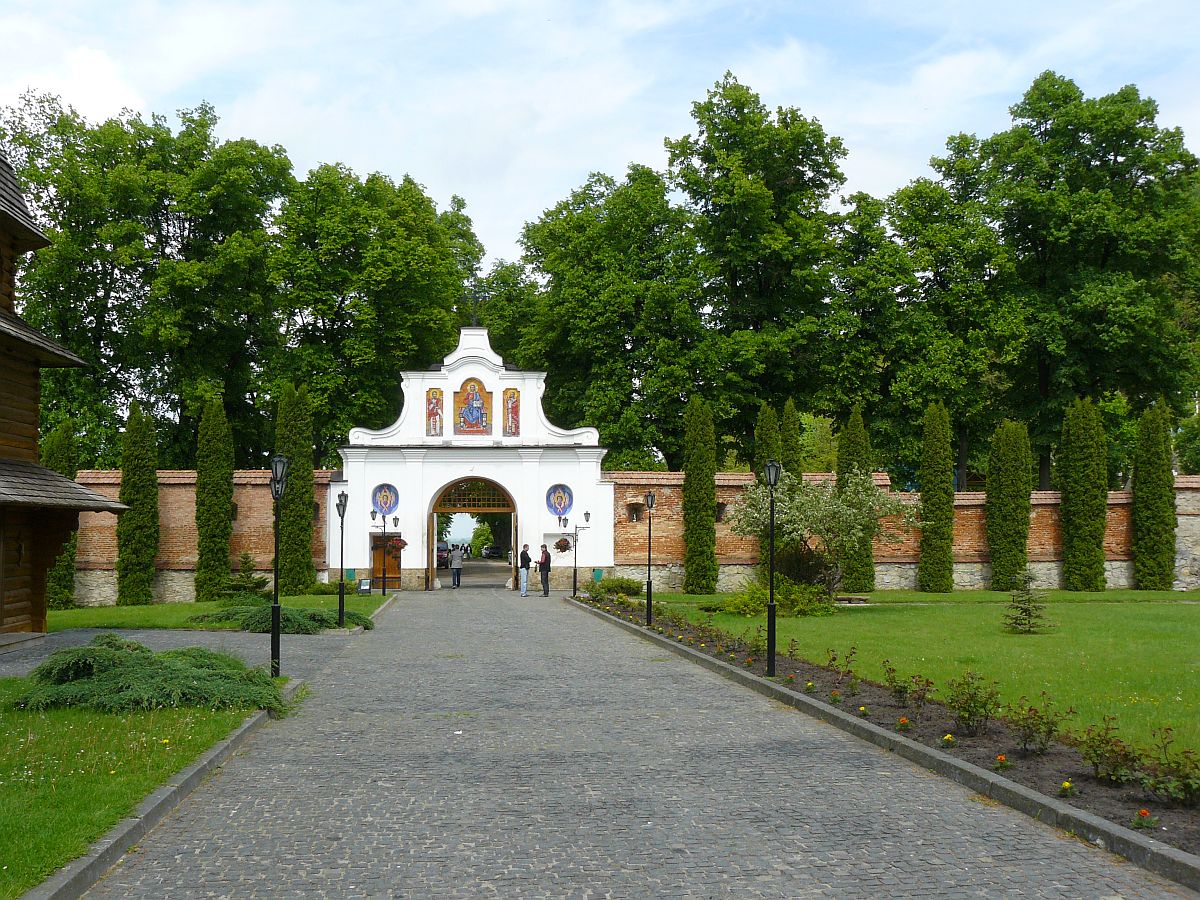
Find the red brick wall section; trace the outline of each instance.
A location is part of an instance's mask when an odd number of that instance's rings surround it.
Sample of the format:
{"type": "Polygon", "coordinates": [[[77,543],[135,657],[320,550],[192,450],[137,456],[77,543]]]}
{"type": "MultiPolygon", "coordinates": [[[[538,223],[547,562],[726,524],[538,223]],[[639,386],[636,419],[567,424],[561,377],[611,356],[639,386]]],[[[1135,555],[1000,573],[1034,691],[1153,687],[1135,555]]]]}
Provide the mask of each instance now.
{"type": "MultiPolygon", "coordinates": [[[[193,570],[196,562],[197,538],[195,523],[195,472],[190,470],[159,470],[159,491],[160,544],[156,565],[161,570],[193,570]]],[[[233,500],[238,507],[231,542],[231,565],[236,566],[241,554],[248,551],[254,556],[258,570],[270,570],[274,554],[272,510],[269,483],[270,472],[265,470],[235,471],[233,500]]],[[[116,563],[116,517],[111,514],[80,513],[77,570],[114,570],[116,563]]],[[[315,471],[315,498],[320,512],[314,526],[312,549],[314,564],[319,572],[325,568],[325,543],[324,536],[325,506],[331,471],[315,471]]],[[[78,474],[77,481],[106,496],[115,498],[119,495],[121,472],[86,470],[78,474]]]]}
{"type": "MultiPolygon", "coordinates": [[[[644,513],[644,494],[655,491],[653,564],[683,563],[681,494],[683,474],[659,472],[610,472],[604,477],[614,483],[614,544],[616,565],[645,564],[647,531],[644,513]],[[629,509],[632,505],[643,515],[638,523],[629,521],[629,509]]],[[[717,523],[717,553],[719,564],[752,564],[758,561],[758,540],[733,533],[729,521],[738,498],[753,481],[751,473],[717,473],[717,502],[727,504],[727,521],[717,523]]],[[[985,562],[988,558],[985,518],[985,494],[981,492],[956,493],[953,550],[955,562],[985,562]]],[[[1030,562],[1061,560],[1058,492],[1034,492],[1032,496],[1031,523],[1028,547],[1030,562]]],[[[1110,560],[1131,560],[1131,493],[1110,491],[1105,542],[1106,557],[1110,560]]],[[[901,531],[898,544],[879,538],[874,546],[877,563],[916,563],[919,558],[920,529],[901,531]]],[[[1182,476],[1177,479],[1176,492],[1200,492],[1200,478],[1182,476]]],[[[885,473],[876,473],[876,483],[885,489],[890,485],[885,473]]],[[[824,474],[804,475],[808,480],[826,480],[833,476],[824,474]]],[[[916,503],[919,495],[901,494],[916,503]]]]}
{"type": "MultiPolygon", "coordinates": [[[[653,534],[653,564],[682,564],[684,551],[682,527],[682,474],[665,472],[609,472],[604,477],[614,484],[614,562],[618,565],[645,565],[648,533],[643,499],[648,491],[656,493],[653,534]],[[631,508],[639,513],[639,521],[629,521],[631,508]]],[[[164,470],[159,472],[161,537],[157,567],[167,570],[194,570],[196,551],[194,516],[195,472],[164,470]]],[[[251,552],[260,570],[269,570],[273,555],[272,515],[267,470],[245,470],[234,473],[234,501],[238,507],[231,545],[231,564],[235,564],[243,551],[251,552]]],[[[736,534],[731,526],[733,508],[754,477],[749,473],[717,473],[717,500],[728,508],[725,520],[717,523],[717,555],[720,565],[756,564],[758,560],[757,539],[736,534]]],[[[955,495],[954,561],[983,562],[987,560],[984,493],[965,492],[955,495]]],[[[78,569],[109,570],[116,568],[116,518],[109,514],[85,513],[79,515],[80,533],[77,561],[78,569]]],[[[1034,562],[1054,561],[1061,558],[1057,491],[1033,493],[1028,557],[1034,562]]],[[[1130,492],[1110,492],[1105,545],[1108,560],[1131,559],[1130,492]]],[[[878,539],[875,546],[876,561],[883,563],[917,563],[920,532],[911,528],[897,544],[878,539]]],[[[319,520],[314,523],[313,558],[318,572],[325,568],[324,524],[330,471],[315,472],[319,520]]],[[[118,497],[120,471],[82,471],[76,480],[109,497],[118,497]]],[[[1180,476],[1176,483],[1176,492],[1200,495],[1200,477],[1180,476]]],[[[876,483],[886,489],[889,485],[886,474],[876,473],[876,483]]],[[[832,475],[812,474],[805,479],[826,481],[832,475]]]]}

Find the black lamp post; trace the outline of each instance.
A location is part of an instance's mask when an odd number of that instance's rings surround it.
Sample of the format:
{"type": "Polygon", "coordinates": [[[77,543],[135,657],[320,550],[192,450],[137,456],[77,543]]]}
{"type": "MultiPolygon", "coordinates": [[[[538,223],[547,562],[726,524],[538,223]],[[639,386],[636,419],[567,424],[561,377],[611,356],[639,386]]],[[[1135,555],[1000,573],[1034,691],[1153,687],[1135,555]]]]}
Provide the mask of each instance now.
{"type": "Polygon", "coordinates": [[[654,492],[647,492],[644,499],[647,511],[648,534],[647,553],[646,609],[646,626],[652,625],[652,586],[651,569],[652,547],[652,515],[656,498],[654,492]]]}
{"type": "Polygon", "coordinates": [[[343,628],[345,623],[345,595],[344,590],[345,586],[344,575],[345,571],[344,564],[344,523],[348,500],[348,494],[343,491],[338,494],[336,509],[340,522],[340,557],[339,566],[340,570],[339,587],[339,609],[338,622],[339,628],[343,628]]]}
{"type": "Polygon", "coordinates": [[[273,501],[273,516],[274,538],[273,591],[271,630],[271,677],[278,677],[280,673],[280,640],[281,614],[279,600],[279,552],[280,504],[286,488],[289,461],[287,457],[277,453],[270,458],[271,471],[270,488],[273,501]]]}
{"type": "Polygon", "coordinates": [[[775,566],[775,492],[782,470],[780,462],[776,460],[768,460],[765,465],[765,479],[769,489],[769,600],[767,610],[767,660],[766,677],[775,677],[776,626],[776,611],[774,578],[775,566]]]}
{"type": "MultiPolygon", "coordinates": [[[[587,529],[587,525],[581,526],[576,523],[573,533],[573,545],[572,543],[573,554],[572,597],[574,598],[578,596],[577,585],[577,552],[579,532],[587,529]]],[[[559,520],[560,527],[565,529],[568,524],[568,518],[560,515],[559,520]]],[[[584,518],[585,523],[590,521],[590,512],[584,511],[584,518]]]]}

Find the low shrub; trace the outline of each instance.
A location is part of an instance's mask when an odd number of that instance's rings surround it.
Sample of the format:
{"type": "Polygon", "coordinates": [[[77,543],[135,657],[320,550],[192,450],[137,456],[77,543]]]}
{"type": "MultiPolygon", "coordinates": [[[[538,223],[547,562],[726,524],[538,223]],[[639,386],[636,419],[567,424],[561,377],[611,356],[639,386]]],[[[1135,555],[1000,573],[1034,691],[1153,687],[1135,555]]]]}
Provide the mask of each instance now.
{"type": "MultiPolygon", "coordinates": [[[[196,624],[233,624],[240,630],[253,633],[266,633],[270,631],[272,618],[271,604],[257,603],[253,605],[225,607],[214,612],[190,616],[188,622],[196,624]]],[[[280,619],[280,632],[287,634],[315,634],[328,629],[338,628],[336,611],[312,608],[281,606],[280,619]]],[[[369,617],[357,612],[346,610],[345,621],[348,627],[360,626],[367,630],[374,629],[374,623],[369,617]]]]}
{"type": "Polygon", "coordinates": [[[1117,736],[1115,717],[1105,715],[1102,726],[1090,725],[1075,741],[1082,757],[1093,769],[1094,776],[1099,780],[1122,785],[1136,779],[1142,768],[1142,758],[1138,750],[1117,736]]]}
{"type": "Polygon", "coordinates": [[[1147,769],[1141,776],[1142,785],[1148,792],[1165,801],[1191,807],[1200,803],[1200,757],[1192,749],[1173,750],[1174,739],[1173,728],[1165,727],[1154,732],[1155,743],[1154,756],[1144,761],[1147,769]]]}
{"type": "Polygon", "coordinates": [[[270,605],[274,599],[270,593],[260,592],[238,591],[225,594],[216,602],[219,607],[236,607],[258,605],[270,605]]]}
{"type": "Polygon", "coordinates": [[[1041,692],[1041,702],[1037,707],[1030,705],[1026,697],[1022,696],[1017,703],[1009,705],[1007,719],[1017,733],[1021,749],[1026,753],[1044,754],[1061,732],[1063,722],[1075,714],[1074,709],[1058,710],[1045,692],[1041,692]]]}
{"type": "Polygon", "coordinates": [[[112,634],[101,634],[88,645],[55,652],[30,674],[36,686],[13,701],[16,707],[35,711],[58,707],[77,707],[106,712],[119,712],[188,706],[216,708],[261,708],[282,712],[284,705],[279,689],[263,669],[249,669],[235,657],[196,647],[154,653],[147,647],[112,634]]]}
{"type": "MultiPolygon", "coordinates": [[[[778,616],[789,618],[794,617],[830,615],[834,612],[834,606],[823,589],[815,585],[795,583],[777,573],[775,591],[776,611],[778,616]]],[[[755,582],[748,585],[742,592],[725,597],[720,610],[729,614],[747,616],[764,615],[768,604],[769,592],[767,585],[755,582]]]]}
{"type": "Polygon", "coordinates": [[[998,684],[994,681],[986,682],[981,675],[968,670],[960,679],[949,679],[943,702],[953,714],[961,732],[970,735],[977,735],[986,727],[989,721],[999,713],[1000,705],[998,684]]]}
{"type": "Polygon", "coordinates": [[[643,596],[645,584],[633,578],[615,577],[605,577],[597,584],[594,591],[594,595],[605,596],[624,595],[628,597],[643,596]]]}

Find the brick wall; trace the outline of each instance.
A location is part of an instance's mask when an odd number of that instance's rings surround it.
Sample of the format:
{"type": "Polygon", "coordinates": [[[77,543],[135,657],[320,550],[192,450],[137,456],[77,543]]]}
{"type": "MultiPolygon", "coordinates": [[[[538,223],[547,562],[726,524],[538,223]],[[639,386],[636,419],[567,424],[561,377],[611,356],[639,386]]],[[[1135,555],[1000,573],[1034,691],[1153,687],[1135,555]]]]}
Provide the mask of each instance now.
{"type": "MultiPolygon", "coordinates": [[[[196,567],[197,537],[195,523],[195,495],[196,473],[190,470],[159,470],[160,541],[156,567],[165,571],[192,571],[196,567]]],[[[237,507],[231,542],[231,565],[235,565],[243,552],[251,552],[259,570],[271,570],[274,552],[272,508],[269,484],[270,472],[265,470],[242,470],[234,473],[233,501],[237,507]]],[[[116,564],[116,517],[110,514],[80,513],[77,571],[112,571],[116,564]]],[[[319,470],[315,474],[315,499],[318,506],[318,517],[314,524],[312,548],[314,564],[319,572],[325,569],[325,507],[331,471],[319,470]]],[[[78,473],[77,481],[108,497],[117,498],[120,490],[121,471],[84,470],[78,473]]]]}
{"type": "MultiPolygon", "coordinates": [[[[605,477],[614,484],[614,573],[643,579],[646,565],[647,537],[644,497],[649,490],[657,495],[653,521],[653,578],[660,589],[674,589],[683,581],[682,474],[663,472],[610,472],[605,477]]],[[[189,599],[196,554],[194,515],[195,472],[160,470],[160,552],[156,562],[161,575],[155,594],[162,599],[189,599]]],[[[231,545],[231,565],[246,550],[253,555],[260,570],[270,571],[273,545],[269,473],[260,469],[235,472],[234,501],[238,507],[231,545]]],[[[111,602],[116,555],[115,516],[85,512],[79,515],[80,531],[77,561],[77,582],[83,603],[111,602]]],[[[963,587],[985,587],[988,577],[984,493],[964,492],[956,495],[953,548],[956,584],[963,587]]],[[[732,532],[732,510],[754,477],[749,473],[717,473],[717,499],[731,514],[717,524],[717,556],[721,571],[720,588],[732,588],[751,573],[758,560],[758,541],[732,532]]],[[[1200,588],[1200,476],[1180,476],[1176,480],[1178,520],[1175,588],[1200,588]]],[[[1043,586],[1057,586],[1061,547],[1057,491],[1033,493],[1028,556],[1036,579],[1043,586]]],[[[1110,492],[1105,543],[1109,587],[1128,586],[1130,580],[1131,494],[1110,492]]],[[[876,541],[875,552],[879,587],[904,587],[914,585],[920,535],[914,528],[898,543],[876,541]]],[[[331,471],[317,471],[315,496],[319,508],[312,548],[317,573],[325,572],[325,503],[331,471]]],[[[114,499],[119,493],[120,471],[82,471],[76,480],[114,499]]],[[[889,485],[886,474],[876,473],[876,484],[886,489],[889,485]]],[[[834,476],[814,473],[805,479],[826,481],[834,476]]]]}

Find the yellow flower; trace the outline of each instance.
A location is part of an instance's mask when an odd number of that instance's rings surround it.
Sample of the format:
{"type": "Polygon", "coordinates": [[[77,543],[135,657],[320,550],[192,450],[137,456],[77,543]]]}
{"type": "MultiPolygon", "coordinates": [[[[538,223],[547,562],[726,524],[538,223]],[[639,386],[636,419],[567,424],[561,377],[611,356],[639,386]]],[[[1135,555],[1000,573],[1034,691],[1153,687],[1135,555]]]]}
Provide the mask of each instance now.
{"type": "Polygon", "coordinates": [[[161,743],[165,745],[169,743],[169,738],[165,738],[161,740],[161,743]]]}
{"type": "Polygon", "coordinates": [[[1064,790],[1070,790],[1073,786],[1070,781],[1065,781],[1061,783],[1064,790]]]}

